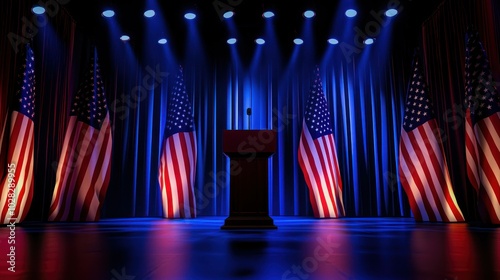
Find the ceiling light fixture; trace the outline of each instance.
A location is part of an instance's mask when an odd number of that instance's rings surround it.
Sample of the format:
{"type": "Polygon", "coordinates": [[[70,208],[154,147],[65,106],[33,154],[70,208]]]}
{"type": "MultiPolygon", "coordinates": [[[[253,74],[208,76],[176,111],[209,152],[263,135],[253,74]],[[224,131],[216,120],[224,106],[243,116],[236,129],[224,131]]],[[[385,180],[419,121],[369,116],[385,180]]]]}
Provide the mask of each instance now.
{"type": "Polygon", "coordinates": [[[266,11],[261,15],[265,18],[271,18],[275,16],[275,14],[271,11],[266,11]]]}
{"type": "Polygon", "coordinates": [[[144,12],[144,16],[148,18],[150,18],[154,16],[155,15],[155,11],[153,10],[148,10],[144,12]]]}
{"type": "Polygon", "coordinates": [[[45,8],[41,6],[37,5],[35,5],[34,7],[33,5],[32,11],[34,14],[41,15],[45,13],[45,8]]]}
{"type": "Polygon", "coordinates": [[[104,11],[103,11],[101,15],[104,17],[109,18],[113,17],[115,14],[116,13],[112,10],[106,10],[104,11]]]}
{"type": "Polygon", "coordinates": [[[303,14],[304,17],[307,18],[311,18],[315,16],[315,12],[311,10],[306,10],[303,14]]]}
{"type": "Polygon", "coordinates": [[[258,44],[261,45],[265,43],[265,40],[261,38],[258,38],[254,41],[258,44]]]}
{"type": "Polygon", "coordinates": [[[338,40],[334,38],[331,38],[327,40],[329,44],[334,45],[338,44],[339,42],[338,40]]]}
{"type": "Polygon", "coordinates": [[[351,18],[356,16],[357,15],[357,11],[353,9],[349,9],[347,10],[346,10],[345,14],[346,16],[351,18]]]}
{"type": "Polygon", "coordinates": [[[196,18],[196,14],[192,13],[193,12],[189,12],[185,14],[184,17],[189,20],[192,20],[196,18]]]}

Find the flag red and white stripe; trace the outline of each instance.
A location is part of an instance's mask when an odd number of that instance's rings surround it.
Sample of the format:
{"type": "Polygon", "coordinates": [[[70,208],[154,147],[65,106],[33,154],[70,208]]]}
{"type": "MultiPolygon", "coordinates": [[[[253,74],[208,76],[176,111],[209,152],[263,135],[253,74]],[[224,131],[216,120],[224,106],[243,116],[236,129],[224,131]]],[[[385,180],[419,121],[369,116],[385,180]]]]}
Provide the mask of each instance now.
{"type": "Polygon", "coordinates": [[[50,207],[49,216],[49,221],[99,221],[100,212],[110,181],[112,141],[110,120],[104,92],[104,87],[97,64],[97,60],[95,56],[90,66],[90,70],[84,82],[75,96],[58,166],[55,186],[50,207]]]}
{"type": "Polygon", "coordinates": [[[34,55],[30,45],[26,45],[25,60],[19,75],[19,88],[11,105],[10,114],[6,120],[0,141],[0,156],[4,159],[5,166],[1,166],[2,170],[0,184],[1,195],[0,200],[2,223],[7,224],[11,222],[19,223],[25,219],[31,205],[33,195],[34,177],[34,126],[35,90],[34,55]]]}
{"type": "Polygon", "coordinates": [[[432,110],[432,104],[429,98],[427,88],[419,62],[416,55],[413,65],[413,76],[410,82],[405,111],[404,123],[401,132],[399,155],[399,177],[406,193],[414,216],[417,221],[430,221],[457,222],[464,221],[463,215],[458,205],[451,182],[437,123],[432,110]]]}
{"type": "Polygon", "coordinates": [[[162,199],[164,218],[192,218],[196,217],[196,203],[194,193],[194,184],[196,171],[197,149],[192,112],[192,107],[187,96],[181,67],[178,74],[175,86],[169,99],[167,115],[166,136],[162,148],[159,170],[159,182],[162,199]]]}
{"type": "Polygon", "coordinates": [[[309,196],[315,218],[337,218],[345,215],[343,202],[342,185],[342,181],[337,159],[337,153],[330,119],[330,115],[323,92],[318,68],[316,67],[314,81],[307,102],[298,152],[298,160],[307,185],[309,189],[309,196]]]}
{"type": "Polygon", "coordinates": [[[479,40],[478,31],[472,31],[467,34],[466,57],[466,133],[465,137],[466,147],[467,174],[470,182],[477,192],[479,208],[481,217],[484,222],[495,224],[500,224],[500,98],[494,84],[489,66],[489,62],[483,47],[479,40]]]}
{"type": "Polygon", "coordinates": [[[180,132],[169,137],[165,140],[161,156],[159,178],[164,211],[164,217],[169,218],[192,218],[196,217],[195,203],[193,190],[194,188],[193,184],[194,180],[196,163],[196,148],[194,132],[180,132]]]}

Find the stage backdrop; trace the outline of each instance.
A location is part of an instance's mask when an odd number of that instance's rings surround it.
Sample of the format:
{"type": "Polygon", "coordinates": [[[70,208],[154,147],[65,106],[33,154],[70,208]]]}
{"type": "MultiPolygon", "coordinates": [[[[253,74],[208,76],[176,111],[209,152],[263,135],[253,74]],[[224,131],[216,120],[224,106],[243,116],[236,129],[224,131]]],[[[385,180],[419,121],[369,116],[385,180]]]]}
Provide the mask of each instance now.
{"type": "MultiPolygon", "coordinates": [[[[471,5],[471,13],[458,12],[456,1],[447,0],[424,25],[423,34],[407,34],[400,38],[391,38],[390,27],[383,30],[377,43],[352,56],[347,56],[338,48],[321,52],[305,44],[284,58],[277,55],[277,45],[255,50],[253,61],[239,61],[237,53],[227,45],[228,60],[211,60],[210,53],[204,53],[202,43],[193,38],[179,58],[167,46],[156,46],[138,53],[128,45],[121,42],[96,42],[75,23],[62,8],[37,29],[32,37],[36,63],[37,97],[35,125],[35,192],[28,220],[46,220],[54,187],[57,165],[69,116],[70,103],[95,44],[98,50],[111,117],[113,139],[112,174],[101,217],[160,217],[162,213],[158,174],[160,151],[165,129],[168,94],[172,90],[179,64],[183,65],[185,84],[193,106],[198,150],[197,172],[195,182],[198,215],[227,215],[229,206],[228,160],[222,153],[221,132],[226,129],[275,129],[278,133],[278,151],[270,161],[270,215],[312,215],[307,188],[297,161],[297,152],[306,98],[311,85],[315,65],[319,65],[325,94],[331,112],[339,163],[344,189],[344,203],[347,216],[411,216],[406,196],[397,179],[398,147],[405,99],[414,47],[419,46],[423,48],[429,84],[438,116],[445,116],[453,104],[463,104],[463,76],[465,28],[472,21],[485,37],[492,63],[498,62],[498,15],[483,12],[486,7],[471,5]],[[458,33],[442,43],[433,32],[458,33]],[[246,114],[247,108],[252,108],[251,119],[246,114]],[[481,20],[486,15],[491,21],[481,20]],[[441,27],[434,29],[433,22],[441,27]]],[[[453,123],[438,118],[439,124],[448,137],[443,141],[458,201],[467,219],[476,219],[474,195],[465,181],[463,128],[453,129],[453,123]]],[[[0,74],[0,124],[4,121],[8,94],[14,90],[16,62],[15,50],[9,40],[1,40],[2,67],[0,74]]],[[[5,38],[11,33],[23,35],[23,16],[30,19],[29,6],[15,1],[2,1],[1,35],[5,38]]],[[[470,5],[472,1],[459,0],[470,5]]]]}

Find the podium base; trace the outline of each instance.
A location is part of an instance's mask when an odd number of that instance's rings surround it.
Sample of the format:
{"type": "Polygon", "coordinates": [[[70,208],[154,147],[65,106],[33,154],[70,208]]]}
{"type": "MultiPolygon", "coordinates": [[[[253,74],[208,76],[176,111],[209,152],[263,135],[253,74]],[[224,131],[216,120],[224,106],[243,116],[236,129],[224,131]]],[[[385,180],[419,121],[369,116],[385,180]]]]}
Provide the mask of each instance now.
{"type": "Polygon", "coordinates": [[[256,216],[232,216],[234,217],[229,217],[225,219],[225,223],[221,228],[222,230],[235,229],[277,229],[277,226],[275,226],[272,218],[268,216],[262,216],[264,217],[256,216]]]}

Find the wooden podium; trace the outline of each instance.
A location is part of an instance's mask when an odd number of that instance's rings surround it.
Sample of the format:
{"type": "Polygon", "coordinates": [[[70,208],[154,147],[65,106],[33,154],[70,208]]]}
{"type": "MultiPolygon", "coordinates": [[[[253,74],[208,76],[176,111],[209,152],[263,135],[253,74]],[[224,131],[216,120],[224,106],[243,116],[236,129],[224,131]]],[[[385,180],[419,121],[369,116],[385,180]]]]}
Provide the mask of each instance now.
{"type": "Polygon", "coordinates": [[[272,130],[227,130],[223,132],[223,151],[225,155],[229,157],[231,161],[230,168],[230,213],[221,229],[277,229],[269,215],[268,206],[268,158],[273,155],[276,149],[276,132],[272,130]]]}

